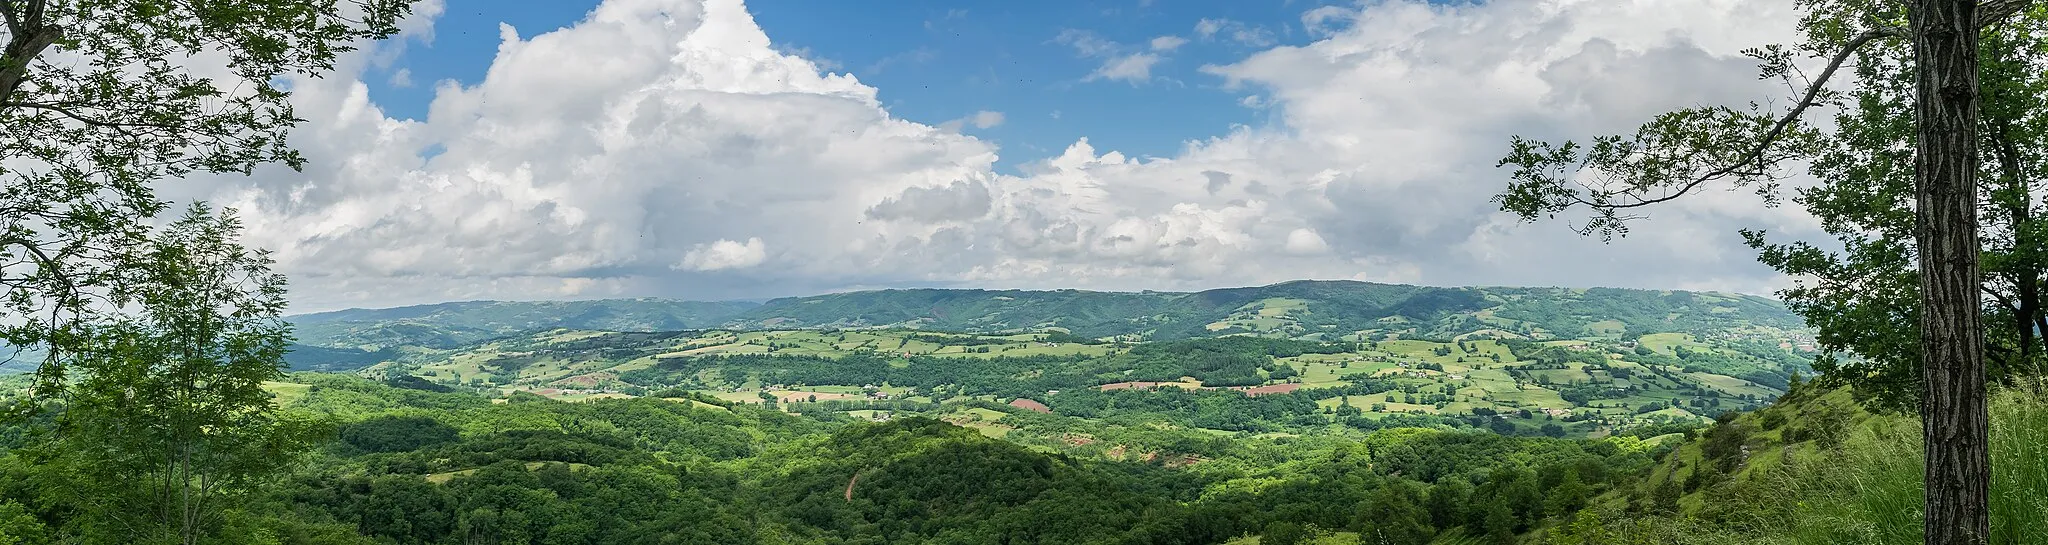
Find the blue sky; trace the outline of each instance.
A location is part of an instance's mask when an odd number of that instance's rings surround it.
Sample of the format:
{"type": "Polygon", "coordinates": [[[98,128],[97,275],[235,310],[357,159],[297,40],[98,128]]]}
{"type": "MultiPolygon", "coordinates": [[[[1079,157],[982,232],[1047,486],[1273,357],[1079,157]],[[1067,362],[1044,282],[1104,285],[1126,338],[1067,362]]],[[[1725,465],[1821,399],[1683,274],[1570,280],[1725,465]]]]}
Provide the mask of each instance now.
{"type": "MultiPolygon", "coordinates": [[[[1230,63],[1263,49],[1311,42],[1302,14],[1332,1],[1143,0],[994,2],[788,0],[750,3],[749,10],[777,47],[823,64],[830,71],[855,74],[864,84],[878,88],[883,103],[896,117],[934,125],[985,111],[1002,112],[1003,122],[990,128],[965,127],[963,131],[1001,146],[1001,170],[1013,171],[1018,163],[1051,156],[1083,136],[1099,149],[1115,149],[1133,157],[1170,156],[1186,141],[1225,134],[1235,124],[1262,124],[1263,112],[1239,104],[1248,91],[1223,89],[1223,78],[1199,71],[1203,65],[1230,63]],[[1151,41],[1165,35],[1187,41],[1164,53],[1144,82],[1087,78],[1116,55],[1153,51],[1151,41]],[[1077,45],[1086,35],[1115,50],[1085,55],[1077,45]],[[1206,19],[1210,36],[1198,34],[1206,19]]],[[[452,80],[473,86],[485,75],[499,44],[499,23],[510,24],[525,38],[576,24],[597,3],[591,0],[447,0],[445,13],[436,21],[432,43],[413,43],[384,70],[384,78],[367,77],[373,99],[395,118],[424,116],[435,81],[452,80]],[[404,69],[410,85],[397,86],[388,75],[404,69]]]]}
{"type": "Polygon", "coordinates": [[[1795,40],[1796,8],[1783,0],[1518,0],[1513,2],[1165,0],[973,2],[866,0],[433,0],[409,22],[405,46],[379,45],[348,56],[329,77],[294,80],[293,103],[305,122],[291,136],[310,162],[302,173],[281,167],[179,187],[242,212],[251,244],[274,250],[300,311],[481,299],[505,300],[653,296],[714,300],[895,287],[947,287],[1196,290],[1315,278],[1440,285],[1608,286],[1768,293],[1789,281],[1757,262],[1736,231],[1748,227],[1812,241],[1818,224],[1797,207],[1762,208],[1747,192],[1710,192],[1658,210],[1613,245],[1573,234],[1571,217],[1526,226],[1499,212],[1493,200],[1509,174],[1496,167],[1510,136],[1578,138],[1627,130],[1669,109],[1780,98],[1741,49],[1795,40]],[[516,28],[517,40],[503,40],[500,23],[516,28]]]}

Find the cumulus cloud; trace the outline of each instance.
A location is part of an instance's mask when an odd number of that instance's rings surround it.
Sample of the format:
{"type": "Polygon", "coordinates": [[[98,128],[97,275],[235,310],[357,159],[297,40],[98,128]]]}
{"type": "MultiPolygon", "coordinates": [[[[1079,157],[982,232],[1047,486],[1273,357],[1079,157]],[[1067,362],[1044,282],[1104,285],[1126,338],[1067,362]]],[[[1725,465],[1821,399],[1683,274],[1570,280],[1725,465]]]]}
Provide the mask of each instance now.
{"type": "Polygon", "coordinates": [[[1002,112],[983,110],[967,116],[942,123],[938,125],[943,129],[956,132],[967,126],[971,126],[978,129],[988,129],[1002,124],[1005,120],[1005,116],[1002,112]]]}
{"type": "Polygon", "coordinates": [[[984,216],[991,208],[992,196],[987,186],[981,182],[958,181],[943,187],[914,187],[906,189],[899,195],[886,198],[868,209],[865,214],[869,219],[892,220],[911,220],[925,222],[958,221],[970,220],[984,216]]]}
{"type": "Polygon", "coordinates": [[[760,264],[766,260],[766,247],[760,238],[756,237],[742,242],[727,240],[720,240],[707,244],[700,244],[688,252],[675,268],[694,271],[712,271],[726,269],[738,269],[752,267],[760,264]]]}
{"type": "MultiPolygon", "coordinates": [[[[1624,131],[1661,109],[1774,97],[1740,48],[1790,40],[1791,6],[1765,0],[1455,3],[1380,0],[1317,11],[1318,41],[1269,48],[1202,70],[1255,100],[1273,121],[1189,141],[1169,158],[1135,159],[1083,139],[1012,174],[995,171],[995,145],[957,131],[1002,122],[993,110],[959,119],[951,128],[897,119],[876,100],[877,89],[771,43],[738,0],[606,0],[578,24],[535,36],[507,27],[488,73],[475,84],[440,83],[424,120],[393,119],[368,98],[369,51],[352,56],[329,78],[293,81],[295,105],[308,122],[293,137],[312,163],[303,175],[275,167],[252,176],[198,179],[185,197],[208,197],[239,209],[252,242],[278,251],[279,268],[295,279],[295,311],[468,299],[647,295],[716,298],[790,295],[868,285],[1201,289],[1315,277],[1437,284],[1708,287],[1761,293],[1784,282],[1753,261],[1734,230],[1753,225],[1776,233],[1814,233],[1813,220],[1790,208],[1764,209],[1746,192],[1710,192],[1655,211],[1630,237],[1608,246],[1572,234],[1561,222],[1521,226],[1487,202],[1506,174],[1493,167],[1511,133],[1540,139],[1624,131]]],[[[1102,78],[1148,77],[1151,62],[1107,70],[1119,58],[1153,52],[1078,32],[1057,42],[1105,62],[1102,78]]],[[[1229,21],[1196,28],[1198,38],[1240,40],[1229,21]]]]}
{"type": "Polygon", "coordinates": [[[1170,51],[1186,41],[1172,36],[1157,37],[1149,42],[1149,49],[1142,49],[1108,40],[1092,32],[1068,28],[1055,37],[1054,41],[1070,46],[1083,58],[1102,58],[1102,64],[1085,77],[1082,81],[1113,80],[1137,85],[1150,81],[1152,68],[1164,59],[1160,52],[1170,51]]]}
{"type": "Polygon", "coordinates": [[[1326,252],[1329,248],[1326,242],[1313,229],[1302,228],[1291,231],[1288,235],[1284,248],[1289,253],[1300,255],[1312,255],[1326,252]]]}

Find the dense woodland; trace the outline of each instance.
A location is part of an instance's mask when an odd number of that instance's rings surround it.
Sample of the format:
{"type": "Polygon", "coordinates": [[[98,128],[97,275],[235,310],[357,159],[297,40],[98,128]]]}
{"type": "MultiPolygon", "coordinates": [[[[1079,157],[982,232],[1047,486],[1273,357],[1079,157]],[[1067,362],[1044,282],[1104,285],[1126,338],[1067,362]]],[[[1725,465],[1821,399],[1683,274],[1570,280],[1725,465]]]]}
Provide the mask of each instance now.
{"type": "MultiPolygon", "coordinates": [[[[301,373],[284,411],[322,424],[319,444],[299,465],[265,484],[227,491],[209,542],[362,543],[1220,543],[1263,534],[1263,543],[1678,543],[1730,538],[1761,542],[1787,538],[1792,530],[1847,539],[1867,530],[1843,521],[1810,520],[1778,528],[1775,517],[1809,517],[1828,509],[1873,508],[1852,485],[1855,472],[1899,471],[1897,464],[1858,449],[1901,449],[1900,419],[1870,415],[1840,392],[1802,385],[1788,403],[1705,427],[1669,426],[1595,440],[1512,437],[1487,431],[1418,427],[1310,435],[1216,435],[1184,428],[1114,428],[1082,419],[985,404],[1036,437],[1089,437],[1100,443],[990,439],[972,429],[921,416],[874,422],[795,415],[756,404],[731,404],[697,396],[559,402],[524,393],[500,400],[420,386],[401,388],[351,376],[301,373]],[[1152,456],[1104,457],[1105,443],[1152,456]],[[1813,503],[1795,508],[1768,500],[1793,493],[1813,503]]],[[[61,475],[35,463],[32,435],[11,427],[0,464],[0,534],[31,544],[56,535],[92,535],[100,520],[61,475]]],[[[2039,457],[2039,446],[2020,442],[2048,430],[2042,399],[2013,392],[2001,406],[2011,455],[2039,457]]],[[[2043,530],[2048,516],[2012,518],[2014,532],[2043,530]]],[[[2023,489],[2041,487],[2024,468],[2011,477],[2023,489]]]]}
{"type": "MultiPolygon", "coordinates": [[[[1220,438],[1185,430],[1131,443],[1158,445],[1174,456],[1121,462],[1018,445],[929,418],[906,418],[884,423],[827,422],[751,405],[717,405],[690,398],[649,398],[568,403],[522,394],[496,404],[481,396],[393,387],[347,376],[302,374],[292,379],[309,386],[286,409],[332,424],[331,434],[306,463],[273,485],[241,491],[223,512],[222,539],[234,528],[280,527],[297,542],[496,543],[1212,543],[1290,526],[1388,535],[1391,543],[1415,543],[1442,530],[1513,536],[1579,507],[1620,478],[1642,472],[1670,447],[1643,449],[1637,442],[1512,438],[1482,431],[1395,430],[1354,437],[1220,438]]],[[[63,494],[21,457],[10,457],[5,498],[21,516],[11,536],[78,529],[36,522],[64,520],[63,494]]]]}

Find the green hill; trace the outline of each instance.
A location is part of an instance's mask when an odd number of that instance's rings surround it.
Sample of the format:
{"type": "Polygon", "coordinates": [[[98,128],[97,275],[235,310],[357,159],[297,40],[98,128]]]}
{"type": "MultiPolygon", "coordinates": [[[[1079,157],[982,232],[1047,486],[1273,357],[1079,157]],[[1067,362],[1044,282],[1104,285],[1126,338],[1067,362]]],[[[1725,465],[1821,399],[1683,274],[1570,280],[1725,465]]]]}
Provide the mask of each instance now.
{"type": "Polygon", "coordinates": [[[920,289],[871,291],[777,299],[758,305],[736,302],[715,303],[646,299],[551,302],[466,302],[375,310],[351,310],[292,316],[301,344],[373,350],[406,346],[448,348],[506,335],[562,328],[605,331],[657,331],[712,328],[752,330],[769,329],[892,327],[980,333],[1059,329],[1090,338],[1127,336],[1166,340],[1244,333],[1334,340],[1359,334],[1443,338],[1484,331],[1541,339],[1598,336],[1631,339],[1644,333],[1679,332],[1705,336],[1754,327],[1782,330],[1797,329],[1802,322],[1774,301],[1759,297],[1697,292],[1606,289],[1513,288],[1444,288],[1345,281],[1298,281],[1267,286],[1210,290],[1195,293],[920,289]]]}
{"type": "Polygon", "coordinates": [[[1795,373],[1807,372],[1807,357],[1787,347],[1808,341],[1792,316],[1770,299],[1698,292],[1555,288],[1432,288],[1362,282],[1292,282],[1194,293],[1072,291],[892,290],[781,299],[756,306],[625,300],[568,303],[464,303],[295,317],[301,328],[315,332],[290,356],[295,369],[359,371],[375,379],[415,376],[448,387],[527,392],[561,399],[636,396],[659,390],[689,390],[734,402],[803,401],[806,411],[900,410],[903,398],[935,403],[966,399],[1034,399],[1061,413],[1103,419],[1140,413],[1177,424],[1226,431],[1297,432],[1334,424],[1365,430],[1400,425],[1475,427],[1509,434],[1597,435],[1664,422],[1699,422],[1726,410],[1742,410],[1767,404],[1795,373]],[[1256,406],[1216,394],[1234,388],[1265,397],[1256,406]],[[887,408],[864,402],[889,396],[887,408]]]}
{"type": "Polygon", "coordinates": [[[450,348],[510,334],[558,328],[618,331],[647,331],[692,329],[717,326],[755,305],[743,302],[701,302],[654,299],[618,299],[606,300],[542,302],[503,302],[491,301],[457,302],[384,309],[355,309],[290,316],[298,342],[310,346],[375,350],[410,346],[434,348],[450,348]]]}
{"type": "MultiPolygon", "coordinates": [[[[1586,511],[1554,521],[1548,531],[1554,542],[1600,544],[1641,543],[1700,544],[1749,543],[1765,544],[1854,543],[1907,545],[1922,543],[1922,484],[1924,465],[1920,420],[1910,415],[1875,414],[1861,408],[1847,390],[1828,390],[1804,384],[1765,409],[1723,418],[1710,428],[1693,432],[1647,471],[1594,500],[1586,511]]],[[[2035,383],[1993,389],[1990,396],[1991,510],[1993,544],[2036,543],[2048,530],[2048,419],[2048,395],[2035,383]]]]}

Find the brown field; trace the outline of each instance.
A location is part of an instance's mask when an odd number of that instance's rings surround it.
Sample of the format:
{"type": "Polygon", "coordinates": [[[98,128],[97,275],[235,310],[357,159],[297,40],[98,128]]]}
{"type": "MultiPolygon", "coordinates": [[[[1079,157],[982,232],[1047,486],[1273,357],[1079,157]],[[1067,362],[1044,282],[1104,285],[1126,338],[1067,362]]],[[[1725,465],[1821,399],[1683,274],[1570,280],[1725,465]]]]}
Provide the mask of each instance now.
{"type": "Polygon", "coordinates": [[[1052,413],[1052,410],[1047,406],[1037,401],[1026,398],[1019,398],[1010,402],[1009,405],[1011,406],[1048,414],[1052,413]]]}
{"type": "Polygon", "coordinates": [[[1288,393],[1300,389],[1303,385],[1299,383],[1286,383],[1280,384],[1252,387],[1237,387],[1233,389],[1245,392],[1249,396],[1254,397],[1267,394],[1288,393]]]}
{"type": "Polygon", "coordinates": [[[855,394],[791,391],[777,391],[772,394],[777,395],[779,403],[806,402],[814,395],[817,401],[829,401],[834,400],[857,399],[863,397],[855,394]]]}
{"type": "Polygon", "coordinates": [[[1169,386],[1187,389],[1198,389],[1205,388],[1194,382],[1162,382],[1140,381],[1127,381],[1101,385],[1097,388],[1102,391],[1108,391],[1124,389],[1145,389],[1163,386],[1169,386]]]}

